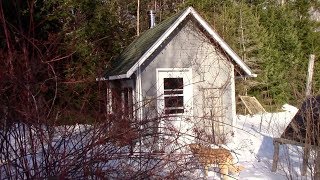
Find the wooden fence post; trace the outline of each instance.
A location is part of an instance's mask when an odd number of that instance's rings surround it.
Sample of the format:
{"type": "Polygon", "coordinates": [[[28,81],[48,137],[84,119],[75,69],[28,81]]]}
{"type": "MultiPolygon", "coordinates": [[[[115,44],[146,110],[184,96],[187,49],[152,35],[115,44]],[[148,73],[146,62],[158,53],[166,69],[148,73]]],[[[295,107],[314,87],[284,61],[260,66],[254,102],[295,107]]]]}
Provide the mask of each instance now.
{"type": "Polygon", "coordinates": [[[312,82],[314,67],[315,55],[311,54],[309,59],[308,72],[307,80],[306,89],[306,97],[310,96],[312,93],[312,82]]]}
{"type": "Polygon", "coordinates": [[[314,175],[314,179],[320,179],[320,151],[319,147],[317,148],[316,149],[316,153],[315,166],[314,175]]]}
{"type": "Polygon", "coordinates": [[[303,158],[303,162],[301,171],[301,175],[304,176],[306,175],[307,171],[308,160],[310,155],[310,148],[308,144],[306,144],[306,146],[304,148],[303,158]]]}
{"type": "Polygon", "coordinates": [[[275,140],[273,141],[274,147],[274,152],[273,159],[272,170],[270,171],[275,172],[276,172],[279,158],[279,149],[280,143],[275,140]]]}

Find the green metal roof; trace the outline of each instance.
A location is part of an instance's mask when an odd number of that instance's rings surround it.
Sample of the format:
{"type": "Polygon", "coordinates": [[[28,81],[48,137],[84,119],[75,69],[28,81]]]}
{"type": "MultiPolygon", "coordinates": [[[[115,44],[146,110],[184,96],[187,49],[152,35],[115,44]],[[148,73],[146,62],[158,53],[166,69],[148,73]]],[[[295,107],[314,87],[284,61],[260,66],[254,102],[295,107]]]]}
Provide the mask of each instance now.
{"type": "Polygon", "coordinates": [[[110,76],[126,74],[127,72],[140,58],[165,32],[183,13],[185,11],[182,11],[165,20],[160,23],[153,28],[146,31],[138,37],[126,48],[124,50],[113,62],[113,63],[110,68],[108,68],[105,74],[105,78],[110,76]]]}

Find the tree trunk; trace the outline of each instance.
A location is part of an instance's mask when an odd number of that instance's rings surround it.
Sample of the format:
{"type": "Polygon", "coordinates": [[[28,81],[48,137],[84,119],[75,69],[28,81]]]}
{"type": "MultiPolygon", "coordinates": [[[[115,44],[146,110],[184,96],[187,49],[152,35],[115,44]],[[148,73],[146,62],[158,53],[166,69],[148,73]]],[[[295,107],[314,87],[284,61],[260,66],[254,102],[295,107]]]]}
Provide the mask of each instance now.
{"type": "Polygon", "coordinates": [[[139,36],[140,23],[140,19],[139,21],[140,17],[140,0],[137,0],[137,36],[139,36]]]}
{"type": "Polygon", "coordinates": [[[314,178],[315,180],[319,180],[320,178],[320,150],[319,147],[316,151],[315,167],[314,174],[314,178]]]}

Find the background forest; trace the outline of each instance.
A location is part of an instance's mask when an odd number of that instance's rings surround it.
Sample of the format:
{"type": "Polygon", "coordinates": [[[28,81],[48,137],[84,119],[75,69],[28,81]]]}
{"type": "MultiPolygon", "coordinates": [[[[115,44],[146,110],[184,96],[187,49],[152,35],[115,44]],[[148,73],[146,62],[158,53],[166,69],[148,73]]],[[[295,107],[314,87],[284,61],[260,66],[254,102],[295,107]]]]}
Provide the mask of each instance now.
{"type": "MultiPolygon", "coordinates": [[[[101,77],[106,68],[125,47],[148,28],[147,11],[151,9],[156,10],[158,23],[188,6],[193,6],[216,30],[226,41],[244,60],[259,77],[242,81],[238,85],[237,94],[243,95],[247,94],[256,96],[268,110],[277,108],[284,103],[299,105],[304,96],[309,54],[315,54],[319,60],[320,44],[319,22],[314,21],[310,16],[319,10],[320,1],[314,0],[279,1],[259,0],[255,1],[247,0],[142,0],[138,1],[126,0],[32,0],[25,1],[13,0],[6,0],[0,2],[0,18],[1,22],[0,35],[0,116],[8,122],[19,120],[27,122],[37,122],[45,120],[52,122],[62,121],[67,124],[77,121],[97,121],[105,119],[105,109],[107,101],[105,97],[105,83],[95,81],[96,77],[101,77]]],[[[319,94],[320,82],[320,65],[316,60],[313,87],[314,94],[319,94]]]]}

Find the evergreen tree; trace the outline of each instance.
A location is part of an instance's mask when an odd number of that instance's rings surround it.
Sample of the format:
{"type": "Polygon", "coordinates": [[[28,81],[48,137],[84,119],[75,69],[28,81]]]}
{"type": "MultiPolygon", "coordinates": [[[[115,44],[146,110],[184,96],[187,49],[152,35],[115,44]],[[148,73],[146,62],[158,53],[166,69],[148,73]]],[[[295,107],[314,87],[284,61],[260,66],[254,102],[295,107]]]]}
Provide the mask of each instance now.
{"type": "Polygon", "coordinates": [[[260,22],[268,31],[269,36],[262,49],[264,62],[263,65],[263,73],[259,76],[261,82],[266,82],[259,88],[267,91],[266,96],[272,99],[271,104],[275,104],[279,106],[284,103],[288,102],[294,104],[298,103],[300,99],[304,97],[304,92],[307,72],[308,57],[312,50],[312,46],[318,46],[319,44],[316,39],[312,39],[315,35],[312,29],[313,24],[309,16],[308,12],[310,8],[310,3],[306,2],[302,4],[296,1],[294,2],[289,2],[279,7],[277,3],[269,3],[265,8],[258,11],[261,18],[260,22]]]}

